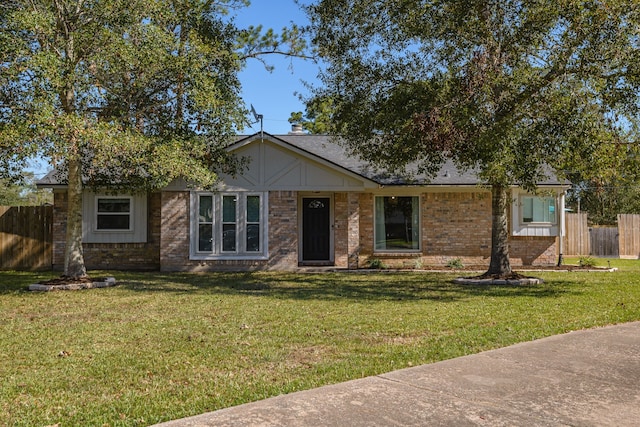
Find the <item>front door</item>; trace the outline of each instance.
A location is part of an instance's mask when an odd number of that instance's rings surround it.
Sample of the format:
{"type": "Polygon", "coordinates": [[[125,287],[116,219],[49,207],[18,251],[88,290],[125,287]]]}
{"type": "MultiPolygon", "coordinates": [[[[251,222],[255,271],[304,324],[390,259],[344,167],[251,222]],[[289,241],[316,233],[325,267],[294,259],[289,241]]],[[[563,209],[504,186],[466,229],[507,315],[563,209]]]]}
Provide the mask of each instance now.
{"type": "Polygon", "coordinates": [[[330,221],[330,197],[311,197],[302,199],[302,262],[327,263],[331,262],[330,251],[331,246],[330,221]]]}

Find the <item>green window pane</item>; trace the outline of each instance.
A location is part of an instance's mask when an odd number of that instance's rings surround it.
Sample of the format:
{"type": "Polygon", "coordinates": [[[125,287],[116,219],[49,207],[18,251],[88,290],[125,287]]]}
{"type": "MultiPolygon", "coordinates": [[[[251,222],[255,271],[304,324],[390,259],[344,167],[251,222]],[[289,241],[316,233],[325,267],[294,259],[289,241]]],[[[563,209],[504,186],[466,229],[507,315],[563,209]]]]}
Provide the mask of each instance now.
{"type": "Polygon", "coordinates": [[[213,218],[213,196],[200,196],[199,211],[199,222],[204,223],[202,222],[208,223],[212,222],[213,218]]]}
{"type": "Polygon", "coordinates": [[[524,197],[522,200],[522,223],[556,223],[556,211],[555,200],[554,198],[532,197],[524,197]]]}
{"type": "Polygon", "coordinates": [[[101,213],[110,213],[108,212],[121,213],[130,212],[130,199],[126,198],[127,199],[98,199],[98,212],[101,213]]]}
{"type": "Polygon", "coordinates": [[[247,252],[260,252],[260,224],[247,224],[246,247],[247,252]]]}
{"type": "Polygon", "coordinates": [[[376,197],[375,202],[375,248],[378,250],[414,250],[419,249],[419,197],[392,197],[376,197]]]}
{"type": "Polygon", "coordinates": [[[248,223],[260,223],[260,196],[247,196],[246,204],[247,212],[247,219],[246,219],[248,223]]]}
{"type": "Polygon", "coordinates": [[[113,215],[115,214],[107,215],[103,215],[97,214],[97,230],[130,230],[130,214],[122,215],[113,215]]]}
{"type": "Polygon", "coordinates": [[[222,250],[226,252],[232,252],[236,251],[236,224],[223,224],[222,250]]]}
{"type": "Polygon", "coordinates": [[[199,233],[198,240],[198,251],[203,252],[211,252],[213,247],[212,243],[213,233],[211,224],[200,224],[198,229],[199,233]]]}
{"type": "Polygon", "coordinates": [[[236,223],[236,206],[237,202],[235,196],[223,196],[223,222],[228,223],[236,223]]]}

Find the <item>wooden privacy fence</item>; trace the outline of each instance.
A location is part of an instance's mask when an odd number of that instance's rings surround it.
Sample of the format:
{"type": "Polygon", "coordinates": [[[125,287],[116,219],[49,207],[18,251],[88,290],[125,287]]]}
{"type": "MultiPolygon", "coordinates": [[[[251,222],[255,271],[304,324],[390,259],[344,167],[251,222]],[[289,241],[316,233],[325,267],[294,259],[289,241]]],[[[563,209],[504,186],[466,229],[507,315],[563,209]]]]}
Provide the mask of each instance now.
{"type": "Polygon", "coordinates": [[[620,258],[638,259],[640,256],[640,215],[624,214],[618,214],[618,226],[620,258]]]}
{"type": "Polygon", "coordinates": [[[566,232],[564,248],[564,255],[589,255],[591,250],[589,230],[587,223],[587,213],[568,213],[566,216],[566,232]]]}
{"type": "Polygon", "coordinates": [[[0,269],[28,270],[43,269],[50,269],[52,265],[52,236],[53,206],[34,206],[6,207],[0,206],[0,269]]]}
{"type": "Polygon", "coordinates": [[[609,226],[590,227],[590,246],[591,248],[590,255],[606,257],[619,257],[618,228],[609,226]]]}
{"type": "Polygon", "coordinates": [[[636,259],[640,258],[640,215],[634,214],[618,214],[618,227],[588,227],[587,222],[587,213],[568,213],[566,217],[566,232],[564,250],[564,255],[582,255],[605,256],[636,259]]]}

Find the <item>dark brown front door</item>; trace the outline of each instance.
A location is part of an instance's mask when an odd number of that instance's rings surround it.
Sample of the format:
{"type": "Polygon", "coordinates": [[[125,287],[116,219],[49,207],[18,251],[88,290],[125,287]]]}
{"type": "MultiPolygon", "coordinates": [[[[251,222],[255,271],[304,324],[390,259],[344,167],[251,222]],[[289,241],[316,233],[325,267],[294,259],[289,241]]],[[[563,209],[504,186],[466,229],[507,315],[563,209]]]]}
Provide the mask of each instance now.
{"type": "Polygon", "coordinates": [[[326,197],[315,197],[313,198],[302,198],[303,207],[302,212],[303,218],[302,243],[302,261],[323,262],[330,262],[330,198],[326,197]]]}

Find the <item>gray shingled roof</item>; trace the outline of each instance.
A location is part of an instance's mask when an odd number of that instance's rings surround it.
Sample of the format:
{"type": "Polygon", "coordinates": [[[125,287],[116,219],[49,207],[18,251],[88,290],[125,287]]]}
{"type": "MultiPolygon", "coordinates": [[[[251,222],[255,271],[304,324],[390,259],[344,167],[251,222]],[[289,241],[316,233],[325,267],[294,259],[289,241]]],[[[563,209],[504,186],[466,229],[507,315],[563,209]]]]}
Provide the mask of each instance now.
{"type": "MultiPolygon", "coordinates": [[[[335,141],[333,137],[326,135],[294,134],[278,135],[264,134],[268,137],[275,138],[318,157],[328,161],[342,168],[366,178],[380,185],[420,185],[443,186],[464,186],[481,184],[475,171],[471,170],[461,171],[450,159],[444,162],[436,176],[430,179],[424,175],[414,174],[410,179],[387,171],[374,169],[369,163],[353,156],[349,156],[346,149],[335,141]]],[[[552,173],[547,180],[537,183],[542,186],[555,186],[568,184],[567,182],[558,180],[552,173]]],[[[238,138],[240,140],[250,140],[260,135],[256,134],[238,138]]]]}
{"type": "MultiPolygon", "coordinates": [[[[390,186],[395,185],[420,185],[443,186],[471,186],[481,184],[474,171],[461,171],[449,160],[444,163],[437,174],[433,179],[429,179],[423,175],[415,175],[409,178],[387,171],[374,169],[370,164],[357,157],[349,156],[345,148],[336,142],[334,138],[327,135],[296,134],[276,135],[264,133],[265,138],[274,139],[308,153],[312,156],[330,162],[338,167],[361,176],[380,185],[390,186]]],[[[45,187],[63,185],[58,178],[55,170],[50,172],[38,181],[36,185],[45,187]]],[[[542,186],[555,186],[568,184],[567,182],[558,180],[554,175],[538,184],[542,186]]],[[[235,140],[234,144],[246,141],[252,141],[260,137],[259,133],[251,135],[238,136],[235,140]]]]}

